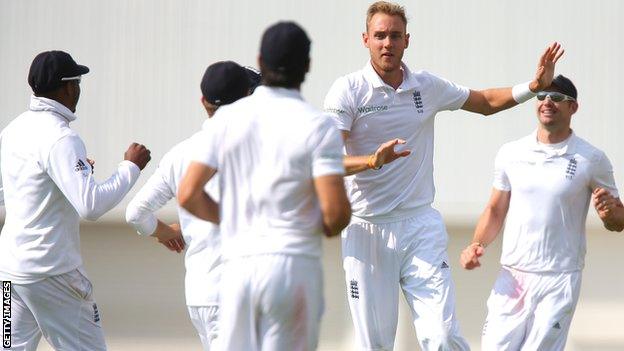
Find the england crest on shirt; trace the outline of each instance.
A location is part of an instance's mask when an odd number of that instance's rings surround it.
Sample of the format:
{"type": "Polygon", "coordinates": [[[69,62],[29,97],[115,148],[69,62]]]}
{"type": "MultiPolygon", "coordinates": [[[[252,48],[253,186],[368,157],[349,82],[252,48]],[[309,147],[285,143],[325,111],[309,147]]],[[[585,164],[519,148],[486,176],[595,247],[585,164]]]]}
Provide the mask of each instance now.
{"type": "Polygon", "coordinates": [[[576,172],[577,166],[577,161],[574,159],[576,158],[571,158],[566,168],[566,178],[568,179],[572,179],[574,176],[576,172]]]}
{"type": "Polygon", "coordinates": [[[420,91],[414,91],[413,96],[413,101],[418,113],[420,114],[424,113],[424,107],[420,91]]]}

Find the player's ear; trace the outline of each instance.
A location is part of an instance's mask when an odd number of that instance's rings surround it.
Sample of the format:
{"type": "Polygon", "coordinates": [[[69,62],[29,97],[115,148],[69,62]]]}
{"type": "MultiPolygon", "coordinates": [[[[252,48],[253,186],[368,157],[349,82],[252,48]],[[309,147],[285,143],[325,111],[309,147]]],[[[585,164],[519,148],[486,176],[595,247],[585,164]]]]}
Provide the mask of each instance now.
{"type": "Polygon", "coordinates": [[[572,101],[570,106],[572,111],[572,114],[576,113],[578,111],[579,105],[577,101],[572,101]]]}
{"type": "Polygon", "coordinates": [[[409,42],[410,34],[408,33],[406,33],[405,38],[405,48],[408,48],[409,44],[409,42]]]}
{"type": "Polygon", "coordinates": [[[368,48],[369,48],[369,37],[367,32],[363,32],[362,35],[362,39],[365,47],[368,48]]]}

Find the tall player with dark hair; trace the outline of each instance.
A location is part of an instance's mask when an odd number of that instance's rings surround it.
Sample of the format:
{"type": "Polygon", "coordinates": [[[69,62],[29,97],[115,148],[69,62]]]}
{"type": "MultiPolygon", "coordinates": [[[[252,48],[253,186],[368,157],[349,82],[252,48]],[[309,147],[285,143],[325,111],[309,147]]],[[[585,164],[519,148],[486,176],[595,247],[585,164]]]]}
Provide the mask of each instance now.
{"type": "Polygon", "coordinates": [[[310,40],[301,27],[291,22],[280,22],[268,28],[263,35],[259,57],[263,86],[258,87],[253,95],[221,109],[214,117],[216,126],[206,133],[206,142],[195,162],[191,164],[179,190],[179,201],[184,208],[201,218],[221,223],[223,264],[219,348],[232,351],[275,350],[313,350],[317,348],[320,318],[323,311],[321,253],[323,232],[328,236],[337,235],[347,224],[351,214],[343,183],[344,172],[341,136],[330,118],[304,101],[299,90],[309,67],[310,40]],[[221,208],[202,188],[218,172],[220,176],[221,208]]]}

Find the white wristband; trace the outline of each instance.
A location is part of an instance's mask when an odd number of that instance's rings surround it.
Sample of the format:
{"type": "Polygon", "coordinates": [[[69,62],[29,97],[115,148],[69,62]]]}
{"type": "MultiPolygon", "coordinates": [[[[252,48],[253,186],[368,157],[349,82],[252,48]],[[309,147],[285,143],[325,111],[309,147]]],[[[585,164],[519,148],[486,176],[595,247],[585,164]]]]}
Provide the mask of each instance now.
{"type": "Polygon", "coordinates": [[[516,102],[520,104],[525,102],[536,96],[536,93],[532,92],[529,87],[530,83],[531,82],[528,82],[524,83],[518,84],[512,87],[512,94],[513,98],[516,102]]]}

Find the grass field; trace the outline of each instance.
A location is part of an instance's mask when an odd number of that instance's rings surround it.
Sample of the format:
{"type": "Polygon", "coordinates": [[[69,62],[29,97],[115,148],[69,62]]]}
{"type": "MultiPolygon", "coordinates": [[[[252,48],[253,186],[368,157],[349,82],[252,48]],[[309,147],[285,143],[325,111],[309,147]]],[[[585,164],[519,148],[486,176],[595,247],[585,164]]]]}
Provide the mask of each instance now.
{"type": "MultiPolygon", "coordinates": [[[[183,256],[167,252],[152,240],[140,237],[125,225],[105,225],[89,224],[82,227],[82,250],[89,276],[93,282],[110,350],[131,351],[200,350],[200,344],[187,317],[183,291],[183,256]]],[[[624,236],[600,231],[589,231],[588,252],[581,296],[568,341],[567,351],[607,351],[624,350],[624,334],[621,329],[624,324],[624,280],[620,272],[624,264],[621,250],[624,246],[624,236]]],[[[482,268],[474,272],[463,271],[458,266],[458,254],[470,238],[472,228],[448,227],[451,234],[449,252],[457,289],[457,308],[462,330],[474,350],[479,350],[480,331],[485,315],[485,301],[498,270],[499,242],[490,247],[482,268]]],[[[352,327],[344,292],[338,240],[325,241],[325,293],[326,307],[322,325],[319,350],[354,350],[352,327]]],[[[416,337],[410,322],[409,312],[402,301],[395,351],[418,350],[416,337]]],[[[43,340],[38,350],[51,350],[43,340]]]]}

